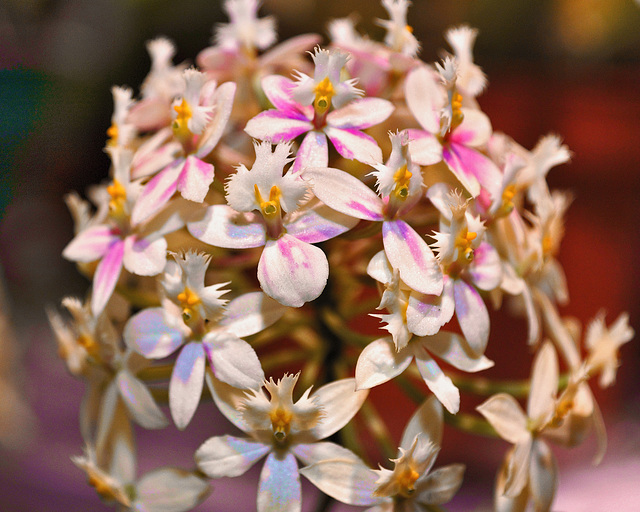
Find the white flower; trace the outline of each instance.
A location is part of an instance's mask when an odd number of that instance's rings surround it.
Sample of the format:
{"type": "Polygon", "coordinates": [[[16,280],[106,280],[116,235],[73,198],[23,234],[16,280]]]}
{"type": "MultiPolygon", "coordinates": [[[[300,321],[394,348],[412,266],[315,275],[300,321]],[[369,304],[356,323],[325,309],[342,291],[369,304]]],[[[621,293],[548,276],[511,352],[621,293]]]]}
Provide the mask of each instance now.
{"type": "Polygon", "coordinates": [[[589,352],[586,365],[590,374],[600,372],[600,378],[599,382],[601,387],[608,387],[614,384],[619,360],[618,352],[620,347],[632,339],[635,333],[628,323],[629,318],[627,313],[622,313],[611,326],[607,327],[604,320],[605,313],[601,311],[589,325],[585,337],[585,345],[589,352]]]}
{"type": "Polygon", "coordinates": [[[411,2],[407,0],[382,0],[383,7],[387,10],[390,20],[377,19],[377,23],[386,29],[387,33],[384,41],[386,45],[394,51],[403,53],[414,58],[420,49],[420,45],[413,33],[413,29],[407,22],[407,11],[411,2]]]}
{"type": "Polygon", "coordinates": [[[216,45],[233,50],[242,48],[248,51],[253,51],[257,49],[264,50],[273,44],[276,40],[275,19],[270,16],[258,19],[256,15],[261,3],[257,0],[225,0],[223,7],[230,19],[230,23],[222,23],[218,25],[215,35],[216,45]]]}

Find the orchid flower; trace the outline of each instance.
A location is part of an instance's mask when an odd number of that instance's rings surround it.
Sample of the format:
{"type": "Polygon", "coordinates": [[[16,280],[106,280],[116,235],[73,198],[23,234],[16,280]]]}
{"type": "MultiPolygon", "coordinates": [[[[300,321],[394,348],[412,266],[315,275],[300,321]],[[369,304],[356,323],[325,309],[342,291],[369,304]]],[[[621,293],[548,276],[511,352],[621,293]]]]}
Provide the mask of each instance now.
{"type": "Polygon", "coordinates": [[[382,222],[383,241],[385,252],[393,268],[398,269],[402,280],[411,288],[424,294],[439,295],[443,288],[442,273],[433,253],[424,239],[402,219],[423,197],[421,168],[413,162],[408,150],[408,140],[404,134],[391,134],[392,152],[386,165],[376,164],[374,174],[377,179],[378,195],[359,180],[346,172],[331,168],[307,168],[303,174],[303,178],[309,181],[316,196],[331,208],[357,219],[382,222]]]}
{"type": "MultiPolygon", "coordinates": [[[[452,85],[449,89],[449,102],[445,100],[444,92],[438,84],[435,71],[426,66],[413,68],[408,74],[405,86],[405,93],[408,107],[422,129],[409,129],[410,148],[414,161],[421,165],[429,165],[444,161],[448,168],[470,194],[475,198],[483,187],[493,196],[501,181],[500,173],[496,165],[479,151],[489,140],[492,129],[488,117],[479,110],[462,108],[462,98],[452,85]],[[448,122],[440,113],[444,111],[451,114],[448,122]]],[[[450,82],[454,78],[447,75],[453,71],[452,64],[447,65],[445,60],[445,67],[441,68],[445,73],[442,78],[444,82],[450,82]]]]}
{"type": "MultiPolygon", "coordinates": [[[[185,89],[183,96],[173,101],[173,132],[175,140],[167,143],[174,153],[173,160],[155,175],[143,188],[131,214],[132,223],[136,225],[150,218],[159,212],[178,190],[185,199],[198,203],[203,202],[214,177],[214,166],[203,160],[212,152],[222,135],[231,112],[235,90],[235,84],[228,82],[216,87],[215,82],[207,82],[204,74],[194,69],[189,69],[184,72],[185,89]]],[[[158,166],[166,164],[167,150],[162,146],[156,149],[149,158],[158,166]]],[[[154,166],[145,161],[145,173],[154,166]]],[[[139,171],[136,177],[141,177],[139,171]]]]}
{"type": "Polygon", "coordinates": [[[394,51],[403,53],[414,58],[418,52],[420,47],[419,43],[413,34],[413,28],[407,24],[407,11],[411,2],[407,0],[382,0],[382,4],[391,19],[387,20],[377,20],[378,24],[385,28],[387,31],[384,42],[390,48],[394,51]]]}
{"type": "Polygon", "coordinates": [[[372,164],[382,162],[382,153],[374,139],[361,131],[382,122],[390,116],[394,108],[389,101],[378,98],[357,98],[361,93],[355,86],[353,80],[340,81],[340,73],[348,58],[345,54],[336,50],[316,49],[313,55],[315,70],[313,79],[302,73],[297,73],[298,82],[276,75],[267,76],[262,81],[263,92],[276,108],[259,114],[247,123],[245,130],[252,137],[274,143],[293,140],[300,135],[306,134],[297,152],[296,162],[292,170],[295,174],[307,166],[327,167],[328,163],[328,152],[327,137],[331,140],[337,152],[345,158],[372,164]]]}
{"type": "Polygon", "coordinates": [[[457,64],[458,71],[457,86],[463,96],[463,100],[467,98],[474,98],[482,92],[487,84],[487,79],[481,68],[474,63],[473,58],[473,47],[478,31],[466,25],[448,29],[445,34],[445,38],[453,50],[457,64]]]}
{"type": "Polygon", "coordinates": [[[264,376],[259,360],[253,348],[241,338],[261,331],[279,319],[285,309],[259,292],[245,294],[227,303],[219,297],[228,292],[220,289],[222,284],[204,286],[204,276],[210,259],[202,254],[189,252],[182,256],[176,256],[176,262],[168,265],[162,284],[167,296],[164,301],[164,308],[148,308],[133,316],[124,327],[124,338],[127,345],[150,359],[164,358],[182,347],[175,363],[169,386],[169,404],[172,416],[177,427],[183,430],[191,420],[199,403],[204,383],[205,363],[207,359],[217,378],[234,386],[245,389],[258,387],[264,376]]]}
{"type": "Polygon", "coordinates": [[[128,113],[133,105],[132,94],[132,89],[115,86],[111,89],[114,101],[114,112],[112,116],[112,123],[107,132],[109,139],[107,143],[108,146],[116,146],[127,147],[136,136],[136,127],[128,121],[128,113]]]}
{"type": "Polygon", "coordinates": [[[368,391],[354,391],[354,379],[341,379],[321,387],[311,395],[311,388],[307,389],[297,401],[293,402],[293,391],[300,373],[293,375],[286,374],[276,382],[272,378],[262,383],[269,396],[260,389],[242,394],[214,379],[207,379],[214,400],[223,414],[239,429],[249,434],[250,438],[241,438],[229,435],[212,437],[200,446],[194,456],[199,469],[211,478],[232,477],[241,476],[262,457],[267,457],[260,475],[257,502],[257,512],[301,511],[301,489],[298,465],[296,459],[307,465],[334,458],[359,460],[352,452],[334,443],[322,440],[330,436],[347,424],[359,409],[367,396],[368,391]]]}
{"type": "Polygon", "coordinates": [[[242,165],[238,167],[237,173],[231,176],[227,184],[227,201],[229,205],[215,205],[208,208],[202,220],[190,222],[188,228],[191,234],[203,242],[220,247],[240,249],[264,246],[257,269],[258,279],[264,292],[285,306],[300,307],[306,302],[316,299],[322,292],[328,279],[328,262],[323,250],[310,244],[324,241],[339,235],[353,227],[357,221],[332,210],[316,200],[300,205],[307,194],[308,185],[290,170],[283,175],[283,167],[291,161],[289,144],[283,143],[278,144],[272,154],[270,143],[255,144],[256,160],[251,171],[242,165]]]}

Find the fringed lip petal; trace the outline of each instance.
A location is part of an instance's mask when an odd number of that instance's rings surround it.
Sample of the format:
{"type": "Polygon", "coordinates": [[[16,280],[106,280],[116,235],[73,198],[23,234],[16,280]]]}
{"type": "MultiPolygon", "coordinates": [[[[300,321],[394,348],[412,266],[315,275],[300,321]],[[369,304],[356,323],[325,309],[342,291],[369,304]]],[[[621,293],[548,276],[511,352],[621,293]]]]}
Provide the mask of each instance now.
{"type": "Polygon", "coordinates": [[[258,279],[264,292],[285,306],[299,307],[308,302],[317,298],[325,288],[329,273],[328,261],[323,251],[319,248],[299,240],[288,233],[276,240],[268,240],[258,263],[258,279]]]}
{"type": "Polygon", "coordinates": [[[261,458],[270,451],[270,447],[250,439],[239,438],[232,436],[226,435],[210,438],[199,447],[194,456],[198,468],[210,478],[232,477],[241,476],[261,458]]]}
{"type": "Polygon", "coordinates": [[[352,217],[359,219],[374,221],[383,221],[382,210],[383,203],[377,194],[352,175],[338,169],[317,167],[319,168],[307,168],[302,177],[310,181],[314,194],[329,207],[352,217]]]}
{"type": "Polygon", "coordinates": [[[382,162],[382,152],[374,138],[356,128],[342,128],[327,126],[324,130],[339,154],[345,158],[358,161],[366,164],[373,165],[382,162]]]}
{"type": "Polygon", "coordinates": [[[207,208],[202,219],[190,222],[187,226],[190,233],[196,238],[206,243],[219,247],[239,249],[259,247],[265,244],[266,238],[266,229],[264,224],[254,213],[239,213],[226,205],[215,205],[207,208]]]}
{"type": "Polygon", "coordinates": [[[93,288],[91,300],[91,310],[94,316],[98,316],[104,309],[114,290],[121,272],[125,248],[125,244],[123,240],[118,240],[110,246],[108,250],[98,265],[93,280],[93,288]]]}
{"type": "Polygon", "coordinates": [[[472,350],[478,354],[483,354],[487,345],[489,336],[490,322],[488,311],[479,293],[470,285],[461,279],[455,279],[454,287],[455,312],[462,331],[472,350]]]}
{"type": "Polygon", "coordinates": [[[172,417],[177,428],[183,430],[190,422],[200,401],[204,382],[205,364],[205,355],[202,343],[198,342],[190,342],[181,350],[176,360],[169,386],[169,404],[172,417]]]}
{"type": "Polygon", "coordinates": [[[401,374],[409,365],[413,359],[413,351],[408,347],[398,352],[395,349],[395,345],[390,337],[380,338],[370,343],[364,348],[359,357],[356,365],[355,374],[357,389],[369,389],[388,381],[401,374]]]}
{"type": "Polygon", "coordinates": [[[436,258],[425,240],[416,231],[403,221],[384,221],[383,226],[383,242],[386,255],[393,268],[399,269],[401,279],[411,288],[422,293],[434,295],[441,295],[443,288],[443,276],[436,258]]]}
{"type": "Polygon", "coordinates": [[[178,347],[182,345],[184,338],[181,331],[167,324],[164,317],[164,310],[161,308],[150,308],[142,311],[133,316],[126,324],[123,335],[126,345],[132,349],[150,359],[157,359],[166,357],[175,351],[178,347]]]}
{"type": "Polygon", "coordinates": [[[296,459],[291,452],[281,455],[272,452],[268,455],[261,472],[258,490],[257,505],[258,512],[301,512],[301,486],[296,459]]]}
{"type": "Polygon", "coordinates": [[[88,263],[102,258],[110,249],[113,244],[121,238],[118,230],[105,225],[98,225],[86,229],[78,234],[65,248],[62,254],[64,258],[72,261],[88,263]]]}

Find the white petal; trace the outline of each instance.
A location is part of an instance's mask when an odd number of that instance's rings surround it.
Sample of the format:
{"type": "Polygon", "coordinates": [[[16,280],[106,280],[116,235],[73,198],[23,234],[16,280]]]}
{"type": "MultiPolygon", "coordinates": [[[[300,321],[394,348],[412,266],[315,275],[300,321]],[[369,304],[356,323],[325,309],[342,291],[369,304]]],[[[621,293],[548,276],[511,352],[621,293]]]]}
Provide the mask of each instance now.
{"type": "Polygon", "coordinates": [[[184,164],[184,158],[179,158],[163,169],[145,185],[137,199],[131,215],[131,221],[133,225],[137,225],[150,218],[161,210],[164,205],[169,201],[175,192],[177,187],[177,182],[184,164]]]}
{"type": "Polygon", "coordinates": [[[189,342],[181,351],[177,358],[172,374],[169,387],[169,403],[172,416],[177,428],[181,430],[185,428],[191,420],[200,401],[204,381],[205,363],[205,356],[202,344],[198,342],[189,342]]]}
{"type": "Polygon", "coordinates": [[[311,130],[305,136],[296,154],[296,158],[291,169],[291,173],[298,173],[308,167],[326,167],[328,164],[328,144],[326,135],[322,132],[311,130]]]}
{"type": "Polygon", "coordinates": [[[416,364],[420,373],[428,387],[448,411],[453,414],[458,413],[460,402],[460,393],[449,377],[445,375],[435,360],[431,358],[425,350],[416,351],[416,364]]]}
{"type": "Polygon", "coordinates": [[[209,484],[203,479],[189,472],[172,468],[162,468],[150,472],[142,477],[136,487],[137,496],[134,505],[134,510],[138,512],[186,512],[196,506],[208,493],[210,489],[209,484]]]}
{"type": "Polygon", "coordinates": [[[305,303],[315,299],[321,294],[325,287],[328,278],[329,270],[327,258],[323,251],[319,248],[301,241],[290,235],[286,234],[276,240],[268,240],[258,264],[258,280],[265,293],[284,305],[294,307],[300,307],[305,303]]]}
{"type": "Polygon", "coordinates": [[[382,162],[382,152],[374,138],[356,128],[339,128],[328,126],[323,129],[340,155],[345,158],[359,161],[368,165],[372,165],[382,162]]]}
{"type": "Polygon", "coordinates": [[[399,446],[406,450],[410,449],[416,436],[422,433],[426,438],[437,446],[441,446],[443,427],[443,412],[441,403],[437,400],[435,396],[430,396],[414,413],[407,424],[404,430],[401,441],[399,446]]]}
{"type": "Polygon", "coordinates": [[[246,432],[250,430],[243,418],[243,414],[241,410],[241,404],[245,402],[247,396],[244,390],[240,390],[222,382],[207,372],[205,377],[210,392],[216,405],[228,420],[234,424],[237,428],[246,432]]]}
{"type": "Polygon", "coordinates": [[[185,199],[199,203],[203,202],[214,179],[214,166],[201,160],[191,154],[186,160],[177,182],[177,189],[185,199]]]}
{"type": "Polygon", "coordinates": [[[527,412],[530,419],[538,421],[544,421],[549,415],[553,413],[554,403],[558,386],[558,364],[556,352],[551,342],[546,342],[539,350],[534,360],[531,378],[531,387],[527,404],[527,412]]]}
{"type": "Polygon", "coordinates": [[[344,233],[353,227],[358,223],[358,219],[352,217],[339,212],[316,200],[307,204],[296,212],[286,224],[287,233],[306,243],[317,243],[325,241],[344,233]]]}
{"type": "Polygon", "coordinates": [[[260,332],[274,323],[286,312],[287,308],[282,305],[261,292],[251,292],[238,297],[230,302],[226,308],[223,319],[219,322],[223,326],[228,330],[240,338],[260,332]]]}
{"type": "Polygon", "coordinates": [[[164,315],[164,310],[161,308],[149,308],[138,313],[129,319],[125,327],[123,336],[127,346],[148,358],[155,359],[166,357],[177,349],[183,342],[184,338],[182,332],[170,326],[165,322],[164,315]]]}
{"type": "Polygon", "coordinates": [[[214,375],[223,382],[241,389],[259,387],[264,379],[264,373],[257,355],[254,350],[247,342],[228,332],[210,333],[203,338],[204,347],[210,362],[214,375]]]}
{"type": "Polygon", "coordinates": [[[164,428],[168,423],[164,415],[154,400],[150,392],[144,384],[126,369],[119,372],[116,377],[117,385],[124,402],[135,421],[140,425],[147,429],[157,429],[164,428]]]}
{"type": "Polygon", "coordinates": [[[379,124],[388,118],[394,110],[393,104],[386,100],[378,98],[363,98],[351,102],[345,106],[329,113],[327,117],[327,123],[332,126],[339,128],[353,128],[364,129],[379,124]]]}
{"type": "Polygon", "coordinates": [[[193,221],[188,223],[188,230],[194,237],[208,244],[220,247],[236,249],[258,247],[265,244],[266,236],[265,225],[258,216],[252,213],[239,213],[224,204],[208,207],[202,219],[193,221]]]}
{"type": "Polygon", "coordinates": [[[527,429],[527,419],[518,402],[511,396],[504,393],[500,393],[492,396],[476,408],[488,421],[503,439],[515,444],[532,437],[527,429]]]}
{"type": "Polygon", "coordinates": [[[242,475],[262,457],[270,451],[270,447],[251,439],[244,439],[226,435],[211,438],[201,445],[196,452],[194,458],[199,469],[211,478],[234,477],[242,475]]]}
{"type": "Polygon", "coordinates": [[[526,486],[528,481],[533,440],[530,437],[515,445],[509,456],[509,461],[507,469],[507,477],[504,489],[504,494],[508,497],[513,498],[517,497],[526,486]]]}
{"type": "Polygon", "coordinates": [[[408,329],[414,334],[421,336],[429,336],[437,333],[441,327],[451,320],[455,310],[455,304],[453,296],[453,281],[445,276],[443,280],[443,292],[439,297],[431,295],[412,293],[410,294],[406,313],[407,320],[406,321],[408,329]]]}
{"type": "Polygon", "coordinates": [[[550,510],[554,499],[557,487],[557,468],[555,458],[551,450],[543,441],[537,440],[533,445],[530,467],[529,480],[529,487],[531,495],[536,505],[536,510],[550,510]]]}
{"type": "Polygon", "coordinates": [[[490,368],[494,366],[494,362],[482,355],[478,355],[471,350],[468,343],[463,337],[451,332],[440,331],[436,335],[424,338],[423,343],[429,352],[437,356],[456,368],[468,372],[478,372],[490,368]]]}
{"type": "Polygon", "coordinates": [[[301,508],[301,490],[300,479],[296,460],[292,453],[288,452],[281,455],[270,452],[261,473],[258,491],[257,506],[258,512],[299,512],[301,508]]]}
{"type": "Polygon", "coordinates": [[[332,382],[321,387],[313,395],[322,406],[324,414],[319,423],[313,430],[312,434],[317,439],[323,439],[330,436],[342,428],[352,419],[366,399],[368,394],[367,390],[356,391],[356,381],[353,377],[332,382]]]}
{"type": "Polygon", "coordinates": [[[436,114],[442,105],[442,99],[443,94],[436,81],[435,74],[431,69],[426,66],[420,66],[413,69],[408,75],[405,84],[405,93],[407,104],[413,115],[423,128],[433,134],[439,132],[439,120],[436,114]]]}
{"type": "Polygon", "coordinates": [[[454,289],[455,311],[462,331],[472,350],[478,354],[484,353],[489,337],[489,315],[486,307],[479,293],[471,286],[461,279],[454,280],[454,289]]]}
{"type": "Polygon", "coordinates": [[[137,275],[146,276],[153,276],[159,274],[164,268],[166,263],[167,243],[165,239],[161,237],[154,240],[150,237],[146,238],[138,238],[133,235],[126,238],[124,242],[124,254],[123,263],[125,268],[130,272],[137,275]]]}
{"type": "Polygon", "coordinates": [[[356,461],[360,461],[359,457],[346,448],[332,442],[325,442],[320,441],[306,444],[299,444],[291,448],[294,454],[304,465],[309,465],[330,459],[335,459],[356,461]]]}
{"type": "Polygon", "coordinates": [[[99,259],[104,256],[115,242],[120,239],[120,235],[113,229],[107,226],[101,225],[90,227],[79,233],[65,248],[62,253],[63,257],[71,261],[86,262],[91,262],[99,259]]]}
{"type": "Polygon", "coordinates": [[[358,359],[355,372],[355,377],[358,389],[368,389],[388,381],[400,374],[408,367],[413,358],[413,354],[409,347],[397,352],[394,344],[391,338],[386,337],[375,340],[365,347],[361,353],[358,359]]]}
{"type": "Polygon", "coordinates": [[[432,165],[441,162],[443,158],[443,149],[441,144],[437,138],[430,133],[422,130],[408,129],[409,139],[409,150],[411,155],[412,161],[420,165],[432,165]]]}
{"type": "Polygon", "coordinates": [[[423,480],[416,486],[417,493],[414,499],[420,503],[434,505],[438,505],[446,503],[450,501],[461,486],[465,467],[463,464],[452,464],[433,471],[423,480]]]}
{"type": "Polygon", "coordinates": [[[198,142],[198,149],[196,154],[200,158],[204,158],[211,152],[218,142],[224,131],[232,110],[236,88],[235,82],[225,82],[218,87],[215,91],[213,100],[215,107],[211,118],[205,131],[198,142]]]}

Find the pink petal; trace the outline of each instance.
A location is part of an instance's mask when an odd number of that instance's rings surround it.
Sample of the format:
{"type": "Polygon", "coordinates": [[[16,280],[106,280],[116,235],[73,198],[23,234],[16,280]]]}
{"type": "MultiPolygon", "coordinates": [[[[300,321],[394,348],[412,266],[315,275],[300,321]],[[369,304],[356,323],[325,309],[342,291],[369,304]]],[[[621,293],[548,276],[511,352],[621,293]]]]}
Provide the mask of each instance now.
{"type": "Polygon", "coordinates": [[[172,417],[177,428],[181,430],[185,428],[191,420],[200,401],[204,381],[205,363],[205,356],[202,343],[198,342],[190,342],[182,349],[175,362],[169,386],[169,404],[172,417]]]}
{"type": "Polygon", "coordinates": [[[177,182],[177,189],[185,199],[199,203],[203,202],[214,178],[214,166],[201,160],[191,154],[186,160],[177,182]]]}
{"type": "Polygon", "coordinates": [[[502,267],[499,255],[493,246],[486,242],[482,242],[474,251],[474,257],[473,261],[469,267],[469,272],[473,282],[479,289],[489,291],[499,286],[502,280],[502,267]]]}
{"type": "Polygon", "coordinates": [[[166,263],[167,243],[164,238],[158,238],[154,240],[150,237],[146,238],[139,238],[135,235],[131,235],[124,240],[124,266],[130,272],[137,275],[146,276],[151,276],[156,275],[163,271],[166,263]]]}
{"type": "Polygon", "coordinates": [[[244,131],[251,136],[257,139],[269,141],[275,144],[280,142],[291,141],[301,134],[313,129],[313,124],[306,119],[302,114],[298,114],[288,111],[270,110],[261,113],[248,121],[244,131]]]}
{"type": "Polygon", "coordinates": [[[456,315],[462,331],[470,346],[473,351],[478,354],[484,353],[489,337],[489,317],[487,309],[482,299],[477,291],[471,286],[461,279],[456,279],[454,282],[454,295],[456,315]]]}
{"type": "Polygon", "coordinates": [[[386,337],[375,340],[364,348],[359,357],[356,365],[355,374],[357,389],[368,389],[388,381],[400,374],[408,367],[413,358],[413,351],[408,347],[398,352],[395,349],[395,345],[390,337],[386,337]]]}
{"type": "Polygon", "coordinates": [[[442,161],[442,155],[443,149],[441,144],[435,136],[426,131],[413,129],[408,129],[409,139],[409,149],[412,161],[420,165],[431,165],[442,161]]]}
{"type": "Polygon", "coordinates": [[[499,189],[501,182],[501,175],[499,170],[495,164],[488,158],[474,149],[452,142],[443,146],[443,158],[446,164],[456,177],[472,196],[475,197],[480,193],[480,184],[490,192],[492,192],[499,189]]]}
{"type": "Polygon", "coordinates": [[[326,167],[328,164],[328,145],[326,135],[322,132],[312,130],[306,134],[296,154],[295,160],[291,170],[293,174],[301,171],[308,167],[326,167]]]}
{"type": "Polygon", "coordinates": [[[102,312],[113,292],[121,272],[124,252],[124,242],[119,240],[112,244],[98,265],[93,280],[93,288],[91,300],[91,310],[94,316],[98,316],[102,312]]]}
{"type": "Polygon", "coordinates": [[[356,128],[342,128],[327,126],[324,130],[327,135],[340,155],[345,158],[359,161],[366,164],[382,163],[382,152],[373,138],[356,128]]]}
{"type": "Polygon", "coordinates": [[[62,253],[63,257],[69,260],[87,263],[97,260],[103,257],[114,243],[121,238],[118,230],[104,225],[98,225],[86,229],[79,233],[65,248],[62,253]]]}
{"type": "Polygon", "coordinates": [[[379,221],[383,220],[382,211],[383,203],[377,194],[352,175],[338,169],[326,168],[307,168],[303,174],[303,178],[310,181],[314,194],[327,205],[333,209],[355,218],[374,221],[379,221]]]}
{"type": "Polygon", "coordinates": [[[317,201],[312,208],[300,210],[293,221],[286,224],[287,233],[306,243],[318,243],[335,237],[349,230],[357,224],[358,220],[330,208],[326,205],[317,201]]]}
{"type": "Polygon", "coordinates": [[[277,240],[268,240],[258,265],[258,279],[264,292],[285,306],[300,307],[306,302],[316,299],[323,291],[328,278],[329,270],[327,259],[323,251],[319,248],[301,241],[290,235],[286,234],[277,240]]]}
{"type": "Polygon", "coordinates": [[[384,221],[383,226],[383,241],[385,252],[392,267],[399,270],[401,279],[411,288],[422,293],[434,295],[441,295],[443,288],[443,277],[438,263],[433,253],[424,239],[404,221],[399,220],[395,221],[384,221]]]}
{"type": "Polygon", "coordinates": [[[131,219],[132,224],[136,225],[148,219],[160,211],[173,195],[177,188],[177,183],[183,166],[185,161],[182,158],[174,161],[171,165],[166,167],[155,176],[145,185],[137,199],[132,212],[131,219]]]}
{"type": "Polygon", "coordinates": [[[298,108],[298,104],[292,99],[291,94],[292,89],[296,86],[292,80],[280,75],[270,75],[263,78],[261,81],[262,88],[267,98],[277,110],[284,111],[296,111],[298,108]]]}
{"type": "Polygon", "coordinates": [[[492,132],[491,124],[488,116],[481,111],[464,108],[462,109],[464,117],[462,123],[450,134],[450,141],[466,146],[477,147],[486,144],[490,139],[492,132]]]}
{"type": "Polygon", "coordinates": [[[386,100],[378,98],[362,98],[351,102],[342,108],[335,110],[328,114],[327,118],[327,122],[330,126],[338,128],[350,128],[365,129],[378,124],[384,121],[390,116],[394,109],[393,104],[386,100]]]}
{"type": "Polygon", "coordinates": [[[215,205],[206,209],[203,219],[188,223],[188,230],[194,237],[206,243],[219,247],[239,249],[257,247],[264,245],[266,240],[266,232],[265,225],[259,217],[252,213],[239,213],[226,205],[215,205]]]}
{"type": "Polygon", "coordinates": [[[322,41],[322,37],[317,34],[309,33],[311,34],[304,34],[292,37],[284,41],[273,47],[259,57],[260,68],[268,68],[274,66],[280,66],[283,62],[287,62],[292,58],[296,58],[305,52],[310,50],[322,41]]]}

